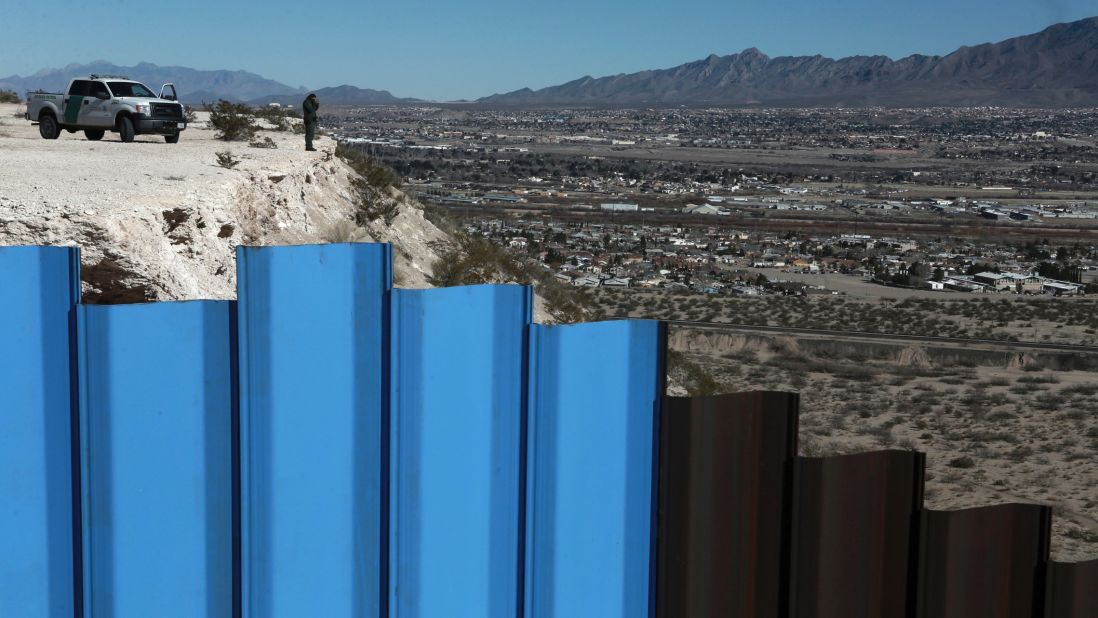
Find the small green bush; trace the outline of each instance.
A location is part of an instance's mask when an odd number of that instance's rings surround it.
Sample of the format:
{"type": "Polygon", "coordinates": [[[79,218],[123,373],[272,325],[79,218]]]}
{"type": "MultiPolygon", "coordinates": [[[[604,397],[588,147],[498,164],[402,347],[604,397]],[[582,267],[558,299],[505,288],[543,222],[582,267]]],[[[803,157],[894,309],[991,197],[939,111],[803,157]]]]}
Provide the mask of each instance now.
{"type": "Polygon", "coordinates": [[[441,209],[428,206],[424,208],[424,216],[451,237],[452,241],[434,245],[438,258],[432,266],[432,274],[428,279],[431,284],[440,287],[486,283],[510,282],[533,285],[537,293],[545,302],[545,310],[559,323],[576,323],[592,319],[597,312],[597,302],[582,290],[558,281],[551,270],[512,254],[502,247],[482,237],[469,235],[461,229],[459,222],[441,209]]]}
{"type": "Polygon", "coordinates": [[[398,188],[402,185],[400,177],[364,150],[339,144],[335,153],[354,170],[355,176],[351,182],[356,205],[355,224],[362,226],[381,218],[388,226],[399,212],[399,202],[388,195],[386,190],[390,188],[398,188]]]}
{"type": "Polygon", "coordinates": [[[15,103],[17,104],[22,102],[21,98],[15,91],[9,90],[0,90],[0,103],[15,103]]]}
{"type": "Polygon", "coordinates": [[[683,354],[676,350],[670,350],[667,357],[668,367],[668,373],[678,378],[691,396],[697,397],[718,394],[722,389],[721,385],[705,368],[689,359],[683,354]]]}
{"type": "Polygon", "coordinates": [[[265,120],[273,125],[273,130],[278,131],[289,131],[291,127],[289,119],[295,117],[293,113],[290,109],[286,108],[267,106],[261,106],[254,109],[252,113],[254,117],[265,120]]]}
{"type": "Polygon", "coordinates": [[[360,176],[371,186],[380,189],[391,187],[400,188],[402,184],[401,177],[363,149],[339,144],[336,149],[336,155],[345,161],[360,176]]]}
{"type": "Polygon", "coordinates": [[[252,139],[258,129],[250,107],[244,104],[233,103],[225,100],[220,100],[214,105],[205,104],[204,108],[210,115],[209,125],[219,131],[218,139],[226,141],[247,141],[252,139]]]}
{"type": "Polygon", "coordinates": [[[388,227],[399,212],[399,202],[384,194],[361,177],[352,179],[351,184],[354,195],[355,211],[354,218],[356,225],[362,226],[381,218],[388,227]]]}
{"type": "Polygon", "coordinates": [[[460,233],[454,236],[453,242],[437,248],[439,257],[433,268],[433,274],[429,279],[430,283],[438,287],[446,287],[487,283],[511,282],[525,284],[532,283],[532,278],[528,270],[503,248],[481,237],[460,233]]]}
{"type": "Polygon", "coordinates": [[[232,169],[241,162],[235,159],[230,151],[220,151],[216,153],[216,156],[218,165],[227,169],[232,169]]]}

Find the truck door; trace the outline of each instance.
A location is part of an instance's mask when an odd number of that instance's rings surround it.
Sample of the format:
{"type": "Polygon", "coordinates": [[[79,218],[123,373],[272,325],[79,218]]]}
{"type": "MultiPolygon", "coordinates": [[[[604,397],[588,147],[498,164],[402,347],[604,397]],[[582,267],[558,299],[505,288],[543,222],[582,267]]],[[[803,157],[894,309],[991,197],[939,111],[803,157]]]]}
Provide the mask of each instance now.
{"type": "Polygon", "coordinates": [[[82,114],[84,105],[90,82],[87,80],[74,80],[71,84],[63,103],[63,124],[68,125],[78,125],[82,114]]]}
{"type": "Polygon", "coordinates": [[[82,116],[80,123],[83,126],[110,127],[112,124],[111,93],[103,82],[90,82],[89,91],[83,106],[86,115],[82,116]]]}

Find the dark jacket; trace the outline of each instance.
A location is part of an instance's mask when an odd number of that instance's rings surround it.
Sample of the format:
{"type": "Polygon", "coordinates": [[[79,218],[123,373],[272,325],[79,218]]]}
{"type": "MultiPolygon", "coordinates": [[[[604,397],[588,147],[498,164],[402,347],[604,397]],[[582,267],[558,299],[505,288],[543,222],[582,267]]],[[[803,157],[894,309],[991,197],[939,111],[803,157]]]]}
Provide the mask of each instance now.
{"type": "Polygon", "coordinates": [[[316,98],[311,97],[304,100],[303,105],[303,116],[305,124],[317,124],[317,111],[319,108],[319,104],[316,98]]]}

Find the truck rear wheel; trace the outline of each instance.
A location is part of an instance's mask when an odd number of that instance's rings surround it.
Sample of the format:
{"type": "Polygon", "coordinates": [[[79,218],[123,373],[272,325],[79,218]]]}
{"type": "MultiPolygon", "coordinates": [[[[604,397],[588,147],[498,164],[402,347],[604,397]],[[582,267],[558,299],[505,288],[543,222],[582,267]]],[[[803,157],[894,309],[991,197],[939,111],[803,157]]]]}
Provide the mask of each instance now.
{"type": "Polygon", "coordinates": [[[180,137],[180,133],[165,135],[165,141],[170,144],[174,144],[178,142],[180,137]]]}
{"type": "Polygon", "coordinates": [[[97,141],[102,139],[105,133],[105,130],[85,130],[84,132],[87,139],[91,141],[97,141]]]}
{"type": "Polygon", "coordinates": [[[57,139],[60,134],[60,128],[55,117],[51,114],[47,114],[39,119],[39,128],[41,137],[45,139],[57,139]]]}
{"type": "Polygon", "coordinates": [[[135,131],[133,123],[131,119],[127,117],[123,117],[118,120],[118,130],[122,142],[128,143],[134,141],[135,131]]]}

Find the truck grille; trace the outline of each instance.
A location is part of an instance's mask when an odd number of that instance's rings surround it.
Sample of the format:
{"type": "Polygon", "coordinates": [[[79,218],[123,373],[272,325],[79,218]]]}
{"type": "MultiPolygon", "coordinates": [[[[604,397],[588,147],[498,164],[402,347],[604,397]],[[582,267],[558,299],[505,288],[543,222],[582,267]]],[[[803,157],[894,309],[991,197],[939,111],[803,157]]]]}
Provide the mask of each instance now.
{"type": "Polygon", "coordinates": [[[183,119],[183,113],[182,106],[178,104],[160,103],[151,103],[151,115],[156,118],[179,119],[183,119]]]}

